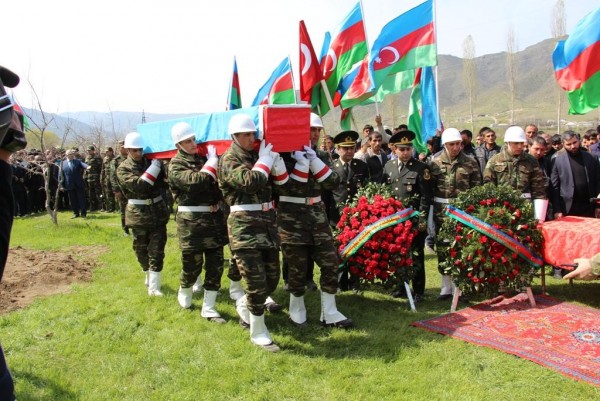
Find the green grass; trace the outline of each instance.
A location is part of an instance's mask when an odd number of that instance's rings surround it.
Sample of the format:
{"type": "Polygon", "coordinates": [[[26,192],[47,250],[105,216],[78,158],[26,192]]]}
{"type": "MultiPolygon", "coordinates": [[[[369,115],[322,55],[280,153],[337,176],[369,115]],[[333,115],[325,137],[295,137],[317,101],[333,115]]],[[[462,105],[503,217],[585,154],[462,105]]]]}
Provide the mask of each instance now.
{"type": "MultiPolygon", "coordinates": [[[[163,286],[164,298],[147,297],[142,274],[131,248],[131,239],[122,236],[117,215],[93,214],[86,220],[68,220],[68,213],[61,213],[58,227],[53,227],[47,215],[15,220],[11,245],[30,249],[65,250],[72,246],[95,245],[106,247],[107,251],[100,256],[91,282],[74,285],[70,293],[38,299],[30,307],[0,317],[0,338],[15,380],[18,400],[401,400],[599,400],[600,388],[573,380],[531,362],[498,351],[477,346],[410,326],[411,322],[439,315],[448,311],[450,303],[434,301],[439,289],[439,276],[433,256],[428,256],[426,301],[415,314],[410,311],[407,300],[393,299],[381,287],[374,287],[360,295],[345,293],[337,298],[340,310],[356,322],[357,330],[347,331],[322,329],[318,325],[319,297],[317,292],[307,292],[309,327],[302,329],[291,327],[285,314],[267,314],[267,325],[282,351],[274,355],[250,344],[248,333],[238,326],[234,304],[227,296],[228,281],[225,277],[217,307],[228,321],[225,325],[213,324],[199,317],[200,299],[194,298],[194,311],[181,310],[176,299],[180,263],[174,223],[169,223],[163,286]]],[[[551,295],[600,308],[597,283],[577,283],[573,288],[549,276],[548,291],[551,295]]],[[[288,296],[280,287],[273,297],[287,306],[288,296]]]]}

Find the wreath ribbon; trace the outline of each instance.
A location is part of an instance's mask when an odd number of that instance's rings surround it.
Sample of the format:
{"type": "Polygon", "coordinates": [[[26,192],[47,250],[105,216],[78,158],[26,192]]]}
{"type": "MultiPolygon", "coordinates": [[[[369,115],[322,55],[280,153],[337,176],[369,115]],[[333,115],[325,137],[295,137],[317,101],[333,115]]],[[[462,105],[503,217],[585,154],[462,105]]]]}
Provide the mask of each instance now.
{"type": "Polygon", "coordinates": [[[517,254],[526,261],[537,267],[541,267],[544,263],[542,259],[537,255],[528,247],[504,232],[481,220],[451,205],[447,205],[445,213],[446,215],[458,221],[505,246],[506,247],[517,254]]]}
{"type": "Polygon", "coordinates": [[[415,211],[411,208],[406,208],[394,214],[381,218],[377,221],[367,226],[353,239],[345,247],[340,254],[342,261],[342,265],[346,263],[347,259],[353,255],[374,235],[378,232],[384,229],[401,223],[411,218],[419,215],[419,212],[415,211]]]}

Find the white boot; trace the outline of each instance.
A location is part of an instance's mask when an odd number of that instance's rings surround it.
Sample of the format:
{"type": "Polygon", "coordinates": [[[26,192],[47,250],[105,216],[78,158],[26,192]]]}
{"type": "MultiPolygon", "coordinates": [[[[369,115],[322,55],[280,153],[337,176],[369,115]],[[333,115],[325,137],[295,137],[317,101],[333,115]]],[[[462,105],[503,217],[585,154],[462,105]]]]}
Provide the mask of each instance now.
{"type": "Polygon", "coordinates": [[[145,278],[144,283],[147,288],[149,285],[149,271],[145,271],[143,272],[145,276],[145,278]]]}
{"type": "Polygon", "coordinates": [[[189,287],[187,288],[180,287],[178,293],[178,301],[181,307],[187,309],[191,307],[192,303],[192,288],[189,287]]]}
{"type": "Polygon", "coordinates": [[[149,271],[149,278],[148,295],[153,296],[163,296],[163,293],[160,291],[161,287],[161,272],[149,271]]]}
{"type": "Polygon", "coordinates": [[[297,326],[303,326],[307,325],[306,310],[304,300],[304,296],[297,297],[290,293],[289,311],[289,315],[291,322],[297,326]]]}
{"type": "Polygon", "coordinates": [[[247,307],[247,300],[245,295],[236,300],[236,310],[238,314],[240,317],[239,323],[241,326],[245,328],[249,328],[250,324],[249,311],[247,307]]]}
{"type": "Polygon", "coordinates": [[[216,298],[219,292],[213,291],[205,290],[204,295],[204,301],[202,306],[201,315],[202,317],[206,318],[210,321],[217,323],[221,323],[222,324],[227,322],[220,316],[215,307],[216,303],[216,298]]]}
{"type": "Polygon", "coordinates": [[[231,280],[230,282],[229,293],[231,299],[235,301],[237,301],[245,295],[241,282],[241,280],[239,281],[235,281],[231,280]]]}
{"type": "Polygon", "coordinates": [[[279,348],[272,340],[265,324],[265,318],[264,314],[260,316],[250,314],[250,335],[252,343],[261,347],[266,350],[271,352],[275,352],[279,351],[279,348]]]}
{"type": "Polygon", "coordinates": [[[441,287],[440,294],[441,297],[446,296],[450,296],[454,293],[453,288],[454,286],[450,275],[442,275],[441,287]]]}
{"type": "Polygon", "coordinates": [[[265,301],[264,305],[266,310],[267,310],[272,313],[281,311],[284,307],[274,301],[274,299],[269,296],[268,296],[265,301]]]}
{"type": "Polygon", "coordinates": [[[194,294],[199,293],[202,291],[202,279],[200,274],[192,288],[194,294]]]}
{"type": "Polygon", "coordinates": [[[353,321],[347,318],[337,310],[337,308],[334,294],[329,294],[321,291],[321,301],[322,305],[321,314],[321,323],[326,326],[338,327],[343,328],[349,328],[353,327],[353,321]]]}

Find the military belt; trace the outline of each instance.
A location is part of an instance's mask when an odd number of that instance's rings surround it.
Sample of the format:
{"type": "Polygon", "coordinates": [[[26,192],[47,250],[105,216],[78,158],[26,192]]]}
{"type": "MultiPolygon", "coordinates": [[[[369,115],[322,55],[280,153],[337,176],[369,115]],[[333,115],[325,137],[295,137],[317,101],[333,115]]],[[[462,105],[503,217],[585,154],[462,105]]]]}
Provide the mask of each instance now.
{"type": "Polygon", "coordinates": [[[272,201],[270,202],[258,204],[247,204],[233,205],[229,208],[231,212],[244,211],[267,211],[271,209],[273,209],[274,205],[272,201]]]}
{"type": "Polygon", "coordinates": [[[162,196],[159,196],[152,199],[128,199],[128,204],[139,205],[150,205],[156,203],[157,203],[163,200],[162,196]]]}
{"type": "Polygon", "coordinates": [[[195,206],[178,206],[177,211],[180,212],[215,212],[219,210],[221,205],[217,204],[215,205],[211,205],[205,206],[207,205],[195,206]]]}
{"type": "Polygon", "coordinates": [[[532,197],[531,193],[523,193],[522,195],[521,193],[521,198],[527,199],[531,199],[532,197]]]}
{"type": "Polygon", "coordinates": [[[439,203],[444,204],[450,204],[454,198],[446,198],[434,197],[433,201],[439,203]]]}
{"type": "Polygon", "coordinates": [[[280,202],[284,202],[300,204],[311,205],[321,202],[321,196],[313,197],[305,197],[307,198],[302,197],[280,196],[279,199],[280,202]]]}

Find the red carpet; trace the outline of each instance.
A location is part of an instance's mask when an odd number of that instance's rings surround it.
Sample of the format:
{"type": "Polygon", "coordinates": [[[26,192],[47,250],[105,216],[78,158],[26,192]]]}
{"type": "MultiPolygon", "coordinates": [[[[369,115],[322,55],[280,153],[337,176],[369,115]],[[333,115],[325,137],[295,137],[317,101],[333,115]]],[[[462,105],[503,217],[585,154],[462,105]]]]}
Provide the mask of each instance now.
{"type": "Polygon", "coordinates": [[[479,345],[494,348],[527,359],[576,379],[600,386],[600,310],[571,304],[542,295],[536,296],[537,308],[532,308],[525,294],[520,294],[516,297],[492,305],[493,300],[483,302],[472,307],[438,317],[413,323],[413,325],[479,345]]]}

